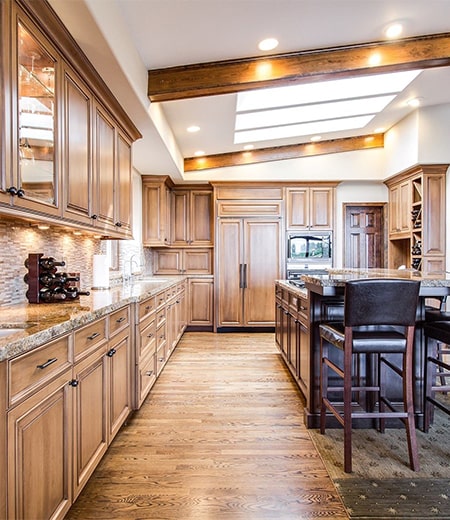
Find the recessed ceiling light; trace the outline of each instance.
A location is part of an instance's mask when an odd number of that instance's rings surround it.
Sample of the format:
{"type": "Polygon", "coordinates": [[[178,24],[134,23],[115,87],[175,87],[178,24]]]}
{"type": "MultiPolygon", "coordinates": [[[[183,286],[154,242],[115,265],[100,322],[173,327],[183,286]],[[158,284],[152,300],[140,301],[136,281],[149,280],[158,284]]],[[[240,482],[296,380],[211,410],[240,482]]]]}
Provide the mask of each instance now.
{"type": "Polygon", "coordinates": [[[311,137],[310,141],[315,142],[320,141],[322,138],[322,136],[318,135],[311,137]]]}
{"type": "Polygon", "coordinates": [[[197,157],[199,157],[205,155],[205,152],[203,150],[200,150],[196,151],[194,155],[197,157]]]}
{"type": "Polygon", "coordinates": [[[258,48],[263,51],[269,51],[275,49],[278,45],[279,43],[277,39],[273,38],[268,38],[263,40],[258,44],[258,48]]]}
{"type": "Polygon", "coordinates": [[[254,148],[254,145],[252,144],[248,144],[244,146],[244,150],[250,150],[254,148]]]}
{"type": "Polygon", "coordinates": [[[413,107],[417,107],[421,105],[421,101],[424,99],[420,97],[415,97],[417,98],[412,98],[410,99],[406,102],[408,106],[413,107]]]}
{"type": "Polygon", "coordinates": [[[394,23],[387,27],[385,31],[385,36],[389,39],[393,39],[398,38],[401,34],[403,30],[403,28],[402,24],[398,23],[394,23]]]}
{"type": "Polygon", "coordinates": [[[200,127],[196,125],[192,125],[187,128],[187,131],[190,133],[194,133],[199,131],[200,129],[200,127]]]}

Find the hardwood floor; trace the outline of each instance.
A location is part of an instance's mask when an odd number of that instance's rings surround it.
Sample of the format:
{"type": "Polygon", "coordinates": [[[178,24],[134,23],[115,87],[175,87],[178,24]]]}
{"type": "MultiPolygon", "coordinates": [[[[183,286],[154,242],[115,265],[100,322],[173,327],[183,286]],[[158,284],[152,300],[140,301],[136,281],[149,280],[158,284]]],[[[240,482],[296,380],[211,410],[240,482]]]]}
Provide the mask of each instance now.
{"type": "Polygon", "coordinates": [[[87,485],[67,515],[67,520],[83,519],[258,520],[291,520],[317,518],[348,519],[343,506],[303,424],[301,399],[276,350],[273,334],[242,334],[186,333],[142,407],[121,430],[87,485]]]}

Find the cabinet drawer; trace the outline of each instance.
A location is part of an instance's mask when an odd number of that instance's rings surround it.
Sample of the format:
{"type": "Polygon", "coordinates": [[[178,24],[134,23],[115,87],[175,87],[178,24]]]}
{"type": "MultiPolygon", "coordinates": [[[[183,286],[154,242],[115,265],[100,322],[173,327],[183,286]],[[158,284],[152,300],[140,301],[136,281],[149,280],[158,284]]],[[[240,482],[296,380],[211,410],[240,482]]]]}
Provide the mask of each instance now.
{"type": "Polygon", "coordinates": [[[165,291],[156,295],[156,308],[158,309],[162,307],[165,304],[166,300],[166,291],[165,291]]]}
{"type": "Polygon", "coordinates": [[[247,201],[234,201],[232,202],[219,202],[217,209],[217,217],[256,216],[282,216],[282,201],[276,201],[256,203],[247,201]]]}
{"type": "Polygon", "coordinates": [[[166,308],[161,308],[163,309],[158,310],[156,318],[156,327],[159,328],[164,322],[165,324],[166,316],[166,308]]]}
{"type": "Polygon", "coordinates": [[[74,334],[74,351],[75,361],[82,354],[86,353],[99,346],[101,342],[106,341],[106,317],[99,320],[78,330],[74,334]]]}
{"type": "Polygon", "coordinates": [[[129,326],[130,322],[129,311],[129,306],[118,310],[111,314],[109,318],[109,337],[113,337],[115,335],[120,331],[129,326]]]}
{"type": "Polygon", "coordinates": [[[9,401],[11,405],[32,390],[35,391],[37,387],[48,381],[62,371],[70,367],[71,363],[69,351],[69,336],[65,336],[23,355],[8,361],[9,401]]]}
{"type": "Polygon", "coordinates": [[[140,342],[138,356],[140,358],[144,356],[148,355],[148,353],[155,350],[156,346],[156,323],[154,319],[140,330],[140,342]]]}
{"type": "Polygon", "coordinates": [[[141,321],[147,317],[154,312],[155,312],[156,308],[156,298],[153,296],[140,303],[139,302],[138,313],[139,321],[141,321]]]}

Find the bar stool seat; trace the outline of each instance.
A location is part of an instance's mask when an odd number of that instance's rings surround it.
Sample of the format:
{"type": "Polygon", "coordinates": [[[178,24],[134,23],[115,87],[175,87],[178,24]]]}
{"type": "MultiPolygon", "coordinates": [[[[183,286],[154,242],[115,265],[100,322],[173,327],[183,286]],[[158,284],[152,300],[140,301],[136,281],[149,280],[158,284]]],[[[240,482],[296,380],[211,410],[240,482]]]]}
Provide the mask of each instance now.
{"type": "Polygon", "coordinates": [[[396,279],[366,279],[348,281],[345,286],[343,323],[335,321],[319,324],[321,343],[321,375],[320,379],[321,407],[320,432],[324,435],[328,410],[344,428],[344,472],[352,472],[352,446],[351,441],[353,419],[378,419],[379,431],[384,432],[386,419],[395,418],[401,419],[405,423],[410,465],[413,470],[419,470],[413,399],[413,356],[414,334],[420,282],[414,280],[396,279]],[[387,367],[402,379],[403,398],[402,409],[397,404],[392,403],[387,394],[387,367]],[[400,354],[402,359],[400,367],[389,354],[400,354]],[[334,381],[329,382],[330,374],[343,380],[342,386],[334,381]],[[375,371],[366,370],[374,358],[377,362],[375,371]],[[365,360],[366,373],[361,374],[361,357],[365,360]],[[335,396],[342,393],[342,401],[335,400],[335,396]],[[361,402],[361,395],[366,396],[365,402],[361,402]],[[335,347],[334,352],[330,351],[329,346],[335,347]]]}
{"type": "Polygon", "coordinates": [[[450,405],[446,405],[442,400],[438,401],[435,397],[436,393],[447,394],[450,390],[450,378],[450,364],[444,361],[444,355],[450,355],[450,321],[431,321],[424,324],[424,332],[426,340],[425,379],[424,414],[424,431],[428,432],[433,417],[434,407],[438,408],[450,416],[450,405]],[[440,385],[436,384],[439,378],[440,385]]]}

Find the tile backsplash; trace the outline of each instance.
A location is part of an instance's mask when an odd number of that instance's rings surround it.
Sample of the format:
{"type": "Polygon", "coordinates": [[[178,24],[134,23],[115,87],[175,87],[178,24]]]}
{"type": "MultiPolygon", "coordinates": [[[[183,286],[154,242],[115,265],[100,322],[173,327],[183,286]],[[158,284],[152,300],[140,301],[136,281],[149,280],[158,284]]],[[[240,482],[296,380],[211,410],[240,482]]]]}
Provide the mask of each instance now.
{"type": "MultiPolygon", "coordinates": [[[[27,272],[24,263],[29,253],[42,253],[46,256],[52,256],[56,259],[66,261],[66,267],[58,269],[70,272],[80,272],[80,288],[90,290],[92,286],[92,274],[93,254],[106,254],[106,242],[86,235],[78,236],[67,230],[52,228],[45,230],[41,230],[24,221],[0,217],[0,307],[8,305],[27,302],[25,294],[28,287],[22,279],[27,272]]],[[[122,274],[124,266],[133,254],[139,261],[142,273],[151,274],[152,258],[151,251],[147,249],[143,250],[140,244],[136,241],[118,241],[119,269],[110,273],[111,286],[122,282],[122,274]]]]}

